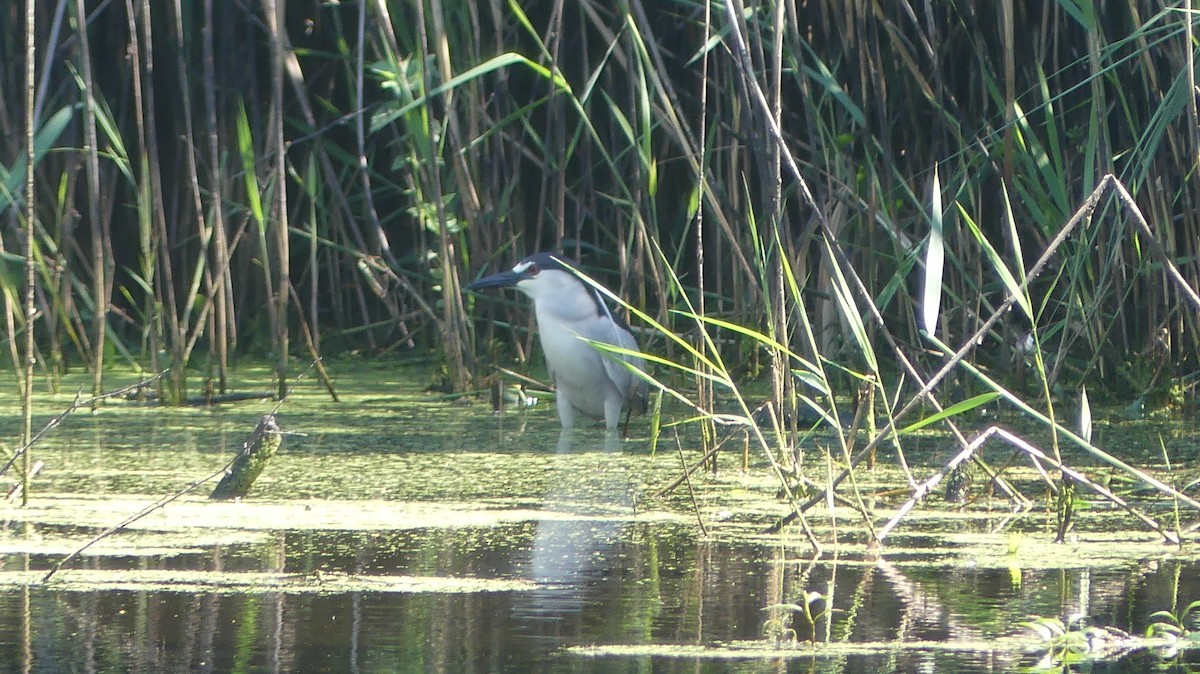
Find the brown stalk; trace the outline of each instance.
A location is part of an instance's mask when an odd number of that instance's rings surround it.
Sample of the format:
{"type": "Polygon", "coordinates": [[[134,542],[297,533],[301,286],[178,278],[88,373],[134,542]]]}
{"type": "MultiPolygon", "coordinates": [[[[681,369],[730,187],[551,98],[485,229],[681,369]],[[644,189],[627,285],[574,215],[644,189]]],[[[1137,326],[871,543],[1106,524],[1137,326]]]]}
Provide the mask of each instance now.
{"type": "Polygon", "coordinates": [[[271,91],[273,111],[271,134],[271,143],[275,161],[274,170],[275,203],[274,230],[276,250],[276,294],[274,298],[276,371],[278,395],[281,400],[286,396],[288,380],[289,338],[288,328],[290,275],[290,236],[287,203],[287,149],[284,139],[284,120],[283,85],[285,65],[284,45],[279,37],[286,25],[285,16],[286,3],[278,0],[264,0],[264,11],[271,40],[272,60],[271,91]]]}
{"type": "MultiPolygon", "coordinates": [[[[136,123],[140,163],[138,168],[145,168],[147,163],[146,150],[147,145],[142,76],[140,40],[133,0],[125,0],[125,6],[129,39],[130,79],[132,86],[134,116],[136,123]]],[[[156,256],[158,230],[153,225],[153,215],[146,203],[145,194],[148,190],[149,176],[144,172],[137,177],[136,192],[137,213],[139,228],[139,252],[144,283],[151,288],[159,288],[157,277],[157,262],[153,262],[156,256]]],[[[149,337],[150,358],[153,370],[162,371],[159,359],[161,333],[161,320],[156,307],[156,297],[150,294],[143,298],[143,312],[151,323],[144,328],[149,337]]],[[[160,399],[167,399],[160,380],[157,384],[160,399]]]]}
{"type": "Polygon", "coordinates": [[[365,126],[364,122],[365,110],[364,106],[366,33],[365,28],[367,12],[367,2],[359,2],[358,11],[355,78],[355,109],[357,113],[354,118],[358,165],[358,175],[365,206],[365,214],[374,230],[380,233],[379,241],[381,249],[386,251],[391,261],[391,250],[386,238],[382,234],[383,230],[377,213],[366,154],[365,126]]]}
{"type": "MultiPolygon", "coordinates": [[[[743,33],[738,26],[745,9],[739,0],[726,0],[726,8],[735,49],[735,55],[741,69],[744,90],[752,105],[758,109],[767,125],[770,138],[778,147],[781,155],[806,204],[810,207],[824,238],[828,250],[862,299],[874,322],[897,360],[908,375],[918,382],[925,381],[896,342],[874,303],[873,298],[854,269],[832,230],[824,213],[817,203],[804,177],[787,147],[780,128],[771,114],[770,105],[754,77],[743,33]]],[[[870,455],[870,451],[884,438],[890,437],[897,419],[913,409],[922,398],[926,398],[936,411],[941,411],[942,405],[932,393],[933,386],[949,371],[949,363],[932,379],[923,385],[921,391],[898,413],[890,421],[888,427],[855,456],[850,466],[831,482],[828,489],[832,490],[848,476],[850,469],[860,461],[870,455]]],[[[785,519],[784,523],[793,521],[823,498],[818,496],[799,507],[785,519]]],[[[966,439],[953,422],[946,420],[946,424],[961,447],[967,445],[966,439]]]]}
{"type": "Polygon", "coordinates": [[[1165,541],[1175,544],[1180,542],[1176,534],[1164,528],[1154,520],[1137,509],[1102,485],[1093,481],[1084,474],[1063,464],[1060,459],[1052,457],[1015,434],[997,426],[990,426],[978,434],[947,464],[919,486],[909,500],[902,504],[895,514],[876,534],[876,540],[881,543],[917,503],[922,500],[934,489],[944,476],[968,459],[993,437],[1003,440],[1028,455],[1035,464],[1045,463],[1069,477],[1077,483],[1082,484],[1136,518],[1161,536],[1165,541]]]}
{"type": "Polygon", "coordinates": [[[209,350],[212,355],[216,356],[215,321],[212,308],[217,299],[217,283],[214,279],[211,266],[206,262],[212,256],[213,242],[213,230],[206,217],[198,167],[196,163],[197,146],[195,140],[191,86],[188,69],[184,59],[186,41],[183,25],[183,10],[181,0],[173,0],[171,4],[174,39],[180,48],[176,50],[176,76],[181,95],[183,123],[180,152],[184,158],[184,181],[190,190],[192,217],[196,219],[199,244],[196,255],[196,273],[191,273],[191,281],[181,306],[190,308],[194,306],[202,284],[205,292],[205,301],[195,316],[194,326],[189,323],[193,313],[189,308],[182,316],[180,330],[185,342],[182,360],[188,362],[196,340],[203,332],[209,335],[209,350]]]}
{"type": "MultiPolygon", "coordinates": [[[[162,302],[166,320],[166,339],[171,359],[171,400],[181,401],[186,395],[186,371],[183,353],[185,341],[180,323],[175,288],[170,235],[167,229],[158,141],[157,115],[154,108],[155,86],[151,12],[151,0],[142,0],[141,19],[141,63],[144,69],[136,75],[143,93],[138,112],[143,148],[147,161],[150,207],[160,273],[155,275],[158,293],[155,303],[162,302]]],[[[127,0],[131,24],[135,20],[131,0],[127,0]]]]}
{"type": "MultiPolygon", "coordinates": [[[[453,391],[466,391],[470,385],[472,369],[468,362],[468,335],[466,329],[466,320],[458,271],[456,247],[449,230],[449,216],[446,211],[441,173],[435,161],[423,167],[436,213],[438,225],[438,245],[442,279],[441,285],[443,309],[440,324],[443,355],[446,360],[449,383],[453,391]]],[[[427,30],[428,19],[423,0],[417,3],[418,16],[417,29],[424,53],[430,53],[432,47],[427,30]]],[[[423,91],[432,91],[432,75],[422,63],[423,91]]],[[[436,157],[437,148],[426,134],[424,142],[428,145],[421,154],[430,158],[436,157]]],[[[437,0],[433,0],[431,11],[440,14],[441,8],[437,0]]],[[[446,105],[448,110],[453,104],[448,99],[446,105]]]]}
{"type": "MultiPolygon", "coordinates": [[[[339,233],[348,235],[357,250],[381,256],[392,266],[399,267],[385,235],[377,220],[373,220],[372,240],[369,244],[360,227],[341,184],[337,172],[322,141],[317,138],[314,151],[328,190],[337,205],[334,215],[340,214],[341,226],[339,233]]],[[[293,99],[303,120],[311,127],[318,126],[305,83],[304,74],[286,33],[280,33],[277,37],[283,44],[283,55],[286,62],[285,72],[293,92],[293,99]]],[[[364,288],[358,277],[353,276],[354,297],[357,301],[360,317],[364,323],[369,323],[371,319],[364,288]]],[[[372,331],[366,331],[366,337],[372,351],[376,348],[375,337],[372,331]]],[[[380,2],[376,9],[381,12],[381,24],[388,24],[386,10],[380,2]]],[[[365,114],[364,109],[354,111],[355,117],[365,114]]],[[[389,306],[394,317],[399,315],[399,310],[389,306]]],[[[407,331],[401,322],[401,330],[407,331]]]]}
{"type": "MultiPolygon", "coordinates": [[[[24,337],[22,379],[22,444],[28,447],[32,439],[32,393],[35,358],[34,341],[35,307],[34,300],[36,279],[34,254],[36,206],[35,179],[35,126],[34,110],[36,39],[36,2],[26,1],[25,48],[25,97],[24,133],[26,162],[24,211],[25,241],[24,337]]],[[[30,489],[30,476],[33,464],[32,453],[27,449],[23,454],[21,485],[21,506],[27,505],[30,489]]]]}
{"type": "MultiPolygon", "coordinates": [[[[697,314],[707,317],[707,302],[705,294],[705,277],[706,273],[705,256],[704,214],[705,208],[701,205],[696,211],[694,226],[695,234],[694,254],[695,258],[697,291],[696,304],[697,314]]],[[[709,87],[710,52],[706,51],[701,63],[699,126],[697,151],[699,151],[698,166],[706,166],[708,162],[707,114],[709,87]]],[[[715,409],[715,396],[714,385],[709,377],[697,376],[695,380],[699,405],[707,409],[715,409]]],[[[716,445],[716,425],[711,417],[705,417],[701,427],[701,450],[704,455],[713,450],[716,445]]],[[[713,34],[711,2],[704,2],[704,35],[706,40],[713,34]]],[[[698,201],[704,204],[707,185],[701,172],[696,189],[701,191],[698,201]]],[[[707,350],[707,340],[699,339],[695,345],[705,358],[711,357],[707,350]]]]}
{"type": "Polygon", "coordinates": [[[213,10],[213,0],[204,0],[204,15],[201,39],[204,87],[204,115],[208,153],[208,168],[207,185],[213,217],[212,230],[213,245],[210,266],[216,270],[213,291],[213,333],[210,338],[214,345],[217,358],[219,392],[226,393],[230,349],[236,344],[236,326],[229,247],[224,215],[223,178],[221,174],[222,156],[219,145],[214,49],[215,37],[213,10]]]}

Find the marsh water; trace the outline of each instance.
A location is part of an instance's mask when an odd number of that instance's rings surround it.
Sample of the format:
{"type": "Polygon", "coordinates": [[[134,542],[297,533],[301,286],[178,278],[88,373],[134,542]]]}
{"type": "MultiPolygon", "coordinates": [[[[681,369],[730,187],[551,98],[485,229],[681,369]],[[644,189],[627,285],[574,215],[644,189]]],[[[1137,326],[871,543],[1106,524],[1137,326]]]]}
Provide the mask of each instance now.
{"type": "MultiPolygon", "coordinates": [[[[315,382],[302,382],[277,414],[281,426],[292,434],[246,500],[210,503],[210,481],[100,541],[45,582],[46,570],[100,532],[223,467],[273,402],[170,408],[117,400],[94,413],[79,409],[34,449],[44,466],[26,507],[6,503],[0,543],[0,672],[632,672],[636,671],[989,672],[1055,666],[1022,624],[1034,617],[1088,616],[1089,621],[1141,633],[1156,610],[1178,610],[1200,597],[1196,557],[1186,548],[1170,547],[1099,501],[1085,501],[1068,542],[1055,545],[1050,499],[1025,485],[1035,507],[1019,512],[1001,496],[977,498],[968,508],[950,508],[934,496],[890,535],[881,554],[868,550],[862,519],[850,507],[815,507],[806,523],[822,549],[818,556],[800,525],[769,534],[765,526],[787,512],[759,449],[744,455],[738,441],[719,457],[717,473],[703,471],[664,497],[657,492],[699,455],[694,438],[669,436],[652,452],[645,420],[635,420],[626,440],[591,427],[560,434],[552,402],[497,416],[487,402],[425,393],[430,375],[420,366],[349,361],[330,364],[342,401],[334,404],[315,382]]],[[[1160,467],[1164,450],[1179,466],[1194,463],[1195,425],[1178,422],[1098,423],[1098,436],[1126,445],[1132,461],[1160,467]]],[[[1091,671],[1187,671],[1197,659],[1189,652],[1144,649],[1075,665],[1091,671]]],[[[908,495],[903,478],[881,454],[880,467],[857,476],[858,490],[883,522],[908,495]]],[[[954,453],[950,442],[935,435],[908,445],[918,480],[954,453]]],[[[35,427],[68,407],[80,382],[67,379],[52,393],[42,384],[35,427]]],[[[237,390],[268,390],[266,371],[247,369],[235,383],[237,390]]],[[[817,437],[808,467],[819,480],[833,465],[817,437]]],[[[3,438],[19,437],[16,408],[6,414],[3,438]]]]}

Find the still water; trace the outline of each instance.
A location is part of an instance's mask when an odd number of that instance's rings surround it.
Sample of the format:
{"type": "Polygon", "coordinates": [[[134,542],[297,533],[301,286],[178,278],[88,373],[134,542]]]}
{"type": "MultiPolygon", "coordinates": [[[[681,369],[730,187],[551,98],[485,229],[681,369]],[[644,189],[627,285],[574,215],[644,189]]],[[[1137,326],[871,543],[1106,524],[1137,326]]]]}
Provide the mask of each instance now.
{"type": "MultiPolygon", "coordinates": [[[[0,672],[998,672],[1037,666],[1045,650],[1007,643],[1031,616],[1088,615],[1093,622],[1141,632],[1153,611],[1183,607],[1200,596],[1196,561],[1139,530],[1113,533],[1103,505],[1082,512],[1073,540],[1054,547],[1046,507],[1016,516],[998,499],[966,514],[944,509],[916,517],[890,538],[881,561],[866,552],[861,524],[852,511],[814,515],[810,525],[824,548],[818,558],[797,526],[773,535],[763,525],[783,512],[767,471],[754,457],[743,474],[741,451],[730,451],[716,476],[698,472],[691,485],[660,499],[654,492],[679,474],[680,459],[673,440],[651,453],[644,423],[622,441],[591,428],[560,435],[552,404],[499,419],[482,402],[464,406],[421,393],[420,371],[350,363],[335,369],[343,402],[330,403],[313,384],[279,409],[280,425],[293,432],[248,499],[240,503],[209,503],[206,484],[102,541],[45,583],[40,577],[64,555],[123,518],[221,468],[268,407],[267,402],[168,410],[125,403],[73,416],[36,450],[46,466],[27,509],[6,504],[0,542],[0,672]],[[798,608],[812,595],[809,619],[798,608]]],[[[1188,671],[1191,654],[1168,660],[1143,652],[1086,665],[1086,671],[1188,671]]],[[[71,395],[44,395],[38,404],[43,422],[70,402],[71,395]]],[[[884,494],[891,478],[863,474],[860,488],[884,494]]],[[[241,387],[266,388],[265,375],[250,371],[241,387]]],[[[876,503],[884,519],[895,502],[876,503]]]]}

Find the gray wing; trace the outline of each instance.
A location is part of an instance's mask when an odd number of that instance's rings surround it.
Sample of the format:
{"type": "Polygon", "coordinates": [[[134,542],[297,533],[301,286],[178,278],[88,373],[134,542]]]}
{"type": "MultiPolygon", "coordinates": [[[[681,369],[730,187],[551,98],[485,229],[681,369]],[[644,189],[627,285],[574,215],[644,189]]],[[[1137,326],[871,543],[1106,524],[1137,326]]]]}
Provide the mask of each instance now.
{"type": "MultiPolygon", "coordinates": [[[[642,357],[625,354],[605,353],[602,361],[608,377],[630,402],[632,408],[639,412],[644,412],[647,399],[647,386],[646,381],[632,372],[618,360],[628,363],[639,370],[645,371],[645,363],[642,357]]],[[[610,334],[604,337],[603,341],[631,351],[640,351],[640,347],[626,324],[614,316],[605,304],[604,309],[612,320],[610,334]]]]}

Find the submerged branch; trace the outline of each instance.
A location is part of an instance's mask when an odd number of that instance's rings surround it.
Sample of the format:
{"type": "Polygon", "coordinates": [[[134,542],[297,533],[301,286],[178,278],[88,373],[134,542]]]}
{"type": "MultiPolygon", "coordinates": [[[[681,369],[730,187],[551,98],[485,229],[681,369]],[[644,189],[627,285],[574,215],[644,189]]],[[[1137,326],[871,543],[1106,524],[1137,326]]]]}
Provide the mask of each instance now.
{"type": "Polygon", "coordinates": [[[82,398],[82,389],[77,393],[76,397],[70,405],[58,415],[47,422],[43,428],[34,435],[25,443],[14,451],[12,455],[0,470],[0,475],[6,473],[20,456],[49,433],[53,429],[60,425],[79,407],[87,406],[104,399],[121,396],[129,392],[146,386],[156,381],[166,375],[169,370],[164,370],[153,376],[116,390],[86,398],[82,398]]]}
{"type": "Polygon", "coordinates": [[[879,531],[875,540],[881,543],[910,510],[931,492],[946,474],[970,457],[990,439],[995,436],[1029,455],[1036,462],[1044,462],[1061,471],[1077,483],[1082,484],[1135,517],[1172,544],[1181,542],[1176,534],[1166,530],[1154,520],[1137,509],[1102,485],[1093,481],[1084,474],[1065,465],[1013,433],[997,426],[989,426],[972,440],[967,447],[931,477],[919,486],[913,495],[879,531]]]}
{"type": "MultiPolygon", "coordinates": [[[[193,482],[184,488],[172,494],[163,497],[154,503],[99,534],[54,565],[43,578],[43,582],[47,582],[67,563],[98,542],[118,532],[161,507],[178,499],[207,482],[228,472],[237,461],[241,460],[249,445],[257,435],[252,433],[243,446],[243,451],[239,452],[219,469],[193,482]]],[[[290,386],[268,415],[272,421],[290,392],[290,386]]],[[[317,365],[315,361],[292,380],[292,387],[317,365]]],[[[165,372],[156,376],[161,377],[165,372]]]]}
{"type": "Polygon", "coordinates": [[[218,470],[192,483],[186,487],[157,501],[102,532],[55,564],[42,578],[42,582],[47,582],[66,564],[100,541],[124,529],[128,526],[158,509],[178,499],[207,482],[223,474],[231,468],[240,457],[240,452],[218,470]]]}

